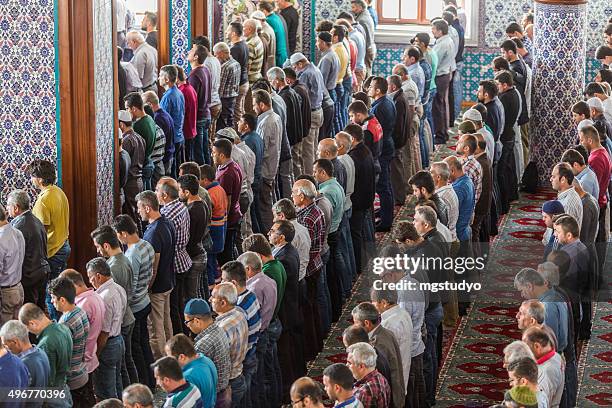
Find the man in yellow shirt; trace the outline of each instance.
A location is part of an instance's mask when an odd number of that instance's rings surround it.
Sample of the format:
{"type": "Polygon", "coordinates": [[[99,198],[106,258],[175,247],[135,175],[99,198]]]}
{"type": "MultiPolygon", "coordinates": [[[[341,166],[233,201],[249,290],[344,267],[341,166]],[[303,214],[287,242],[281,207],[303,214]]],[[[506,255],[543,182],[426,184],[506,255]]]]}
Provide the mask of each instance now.
{"type": "Polygon", "coordinates": [[[340,64],[340,68],[337,77],[336,86],[335,90],[337,95],[335,103],[335,114],[333,124],[334,135],[343,130],[347,123],[348,119],[348,115],[347,111],[348,107],[346,103],[345,90],[343,83],[344,79],[348,76],[350,79],[350,54],[344,43],[346,32],[344,27],[340,25],[334,25],[331,33],[332,35],[332,49],[338,57],[340,64]]]}
{"type": "MultiPolygon", "coordinates": [[[[28,167],[27,171],[30,175],[32,183],[40,192],[33,207],[32,212],[44,225],[47,235],[47,253],[50,270],[48,281],[55,279],[67,266],[67,262],[71,249],[68,241],[69,229],[69,206],[67,198],[62,189],[55,185],[56,179],[56,170],[54,164],[46,160],[34,160],[28,167]]],[[[50,317],[55,320],[59,319],[59,314],[51,302],[50,296],[47,290],[46,302],[50,317]]]]}

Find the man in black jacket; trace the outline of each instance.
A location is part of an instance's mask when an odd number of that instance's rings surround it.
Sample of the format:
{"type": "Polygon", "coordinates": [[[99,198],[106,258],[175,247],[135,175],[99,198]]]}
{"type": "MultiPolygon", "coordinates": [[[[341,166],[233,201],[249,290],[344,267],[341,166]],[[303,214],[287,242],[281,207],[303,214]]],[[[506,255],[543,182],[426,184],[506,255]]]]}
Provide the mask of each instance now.
{"type": "Polygon", "coordinates": [[[279,361],[283,378],[283,395],[288,395],[289,387],[295,380],[306,374],[306,365],[303,352],[303,323],[299,309],[299,298],[300,294],[298,278],[299,272],[299,255],[297,250],[291,243],[295,234],[295,229],[292,223],[286,220],[278,220],[273,225],[268,234],[270,242],[273,246],[272,254],[284,267],[287,278],[283,306],[279,311],[279,315],[283,328],[278,344],[279,361]]]}
{"type": "Polygon", "coordinates": [[[50,267],[47,259],[47,236],[46,229],[38,218],[31,213],[30,208],[30,199],[28,193],[23,190],[14,190],[8,195],[7,202],[7,211],[9,216],[13,218],[11,224],[23,234],[25,242],[25,255],[22,267],[22,276],[21,281],[24,293],[24,303],[34,303],[43,309],[45,304],[45,291],[47,279],[47,275],[50,271],[50,267]]]}
{"type": "Polygon", "coordinates": [[[357,273],[361,273],[363,238],[363,232],[366,220],[372,220],[370,215],[372,211],[375,192],[375,169],[372,154],[368,148],[363,142],[364,138],[364,132],[361,126],[354,124],[348,124],[344,131],[348,133],[352,136],[352,147],[348,154],[353,160],[355,164],[355,181],[354,190],[351,196],[352,206],[352,214],[350,221],[351,236],[353,243],[354,253],[357,273]]]}

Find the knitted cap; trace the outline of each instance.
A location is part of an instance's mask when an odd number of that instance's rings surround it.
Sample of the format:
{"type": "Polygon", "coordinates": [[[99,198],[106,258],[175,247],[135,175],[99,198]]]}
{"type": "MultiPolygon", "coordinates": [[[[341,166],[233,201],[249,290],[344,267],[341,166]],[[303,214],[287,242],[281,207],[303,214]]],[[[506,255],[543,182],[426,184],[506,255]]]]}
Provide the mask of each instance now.
{"type": "Polygon", "coordinates": [[[563,205],[560,201],[556,200],[552,200],[545,202],[542,207],[542,211],[547,214],[551,215],[555,215],[564,213],[565,211],[563,205]]]}
{"type": "Polygon", "coordinates": [[[211,311],[210,307],[206,301],[198,298],[190,299],[185,306],[184,314],[192,316],[199,315],[210,315],[211,311]]]}
{"type": "Polygon", "coordinates": [[[535,392],[534,392],[526,386],[515,386],[507,392],[514,402],[522,406],[537,406],[538,402],[537,403],[537,398],[535,392]]]}

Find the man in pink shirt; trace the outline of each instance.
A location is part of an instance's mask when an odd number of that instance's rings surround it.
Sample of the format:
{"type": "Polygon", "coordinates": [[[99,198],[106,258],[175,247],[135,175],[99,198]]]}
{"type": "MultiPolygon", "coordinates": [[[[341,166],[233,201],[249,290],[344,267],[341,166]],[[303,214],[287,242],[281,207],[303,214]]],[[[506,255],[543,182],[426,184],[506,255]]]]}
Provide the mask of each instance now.
{"type": "Polygon", "coordinates": [[[178,73],[177,78],[177,85],[184,97],[185,105],[185,112],[183,126],[183,132],[185,140],[185,149],[186,161],[194,161],[195,143],[197,131],[196,127],[198,107],[198,97],[196,91],[193,87],[187,80],[185,73],[182,67],[177,66],[178,73]]]}
{"type": "Polygon", "coordinates": [[[97,339],[101,331],[103,321],[105,312],[105,305],[102,297],[95,292],[93,288],[87,287],[81,274],[73,269],[67,269],[60,274],[60,276],[67,278],[73,283],[76,289],[75,304],[86,312],[90,326],[86,344],[85,355],[84,360],[87,371],[90,375],[95,371],[99,364],[97,353],[97,339]]]}

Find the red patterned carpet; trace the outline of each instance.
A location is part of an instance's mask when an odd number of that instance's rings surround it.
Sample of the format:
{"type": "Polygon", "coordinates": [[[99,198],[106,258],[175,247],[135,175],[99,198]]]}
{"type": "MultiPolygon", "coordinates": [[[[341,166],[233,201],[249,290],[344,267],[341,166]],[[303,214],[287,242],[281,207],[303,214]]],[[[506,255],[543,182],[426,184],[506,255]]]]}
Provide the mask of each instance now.
{"type": "MultiPolygon", "coordinates": [[[[454,329],[444,329],[444,362],[439,375],[436,407],[487,407],[502,400],[504,391],[509,388],[507,374],[502,365],[502,350],[510,342],[521,337],[514,318],[522,299],[513,286],[514,275],[523,267],[535,267],[541,262],[543,250],[541,241],[544,230],[540,206],[544,201],[556,198],[556,193],[552,191],[542,191],[537,194],[522,194],[519,200],[513,204],[510,213],[500,221],[499,234],[492,242],[486,271],[481,275],[482,289],[475,297],[473,306],[454,329]]],[[[584,345],[579,362],[579,383],[578,408],[612,406],[612,300],[607,298],[594,305],[593,333],[590,341],[584,345]]],[[[342,331],[351,323],[350,312],[354,306],[360,302],[369,300],[369,290],[375,275],[370,271],[362,274],[355,285],[352,298],[345,305],[341,319],[333,326],[322,353],[310,364],[309,375],[320,381],[323,369],[330,364],[345,361],[346,355],[341,340],[342,331]]],[[[439,160],[453,152],[455,138],[451,138],[449,145],[434,153],[434,159],[439,160]]],[[[395,220],[408,219],[413,211],[410,201],[399,210],[395,220]]],[[[388,239],[388,234],[377,236],[377,244],[384,244],[388,239]]],[[[609,276],[612,269],[612,259],[608,257],[605,270],[609,276]]],[[[612,288],[608,278],[608,288],[612,288]]]]}

